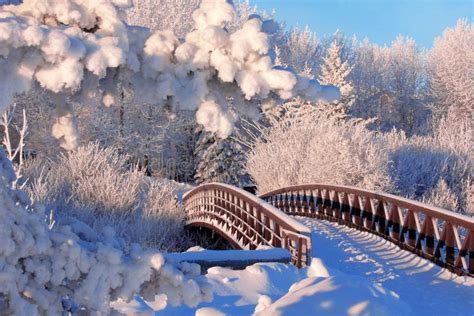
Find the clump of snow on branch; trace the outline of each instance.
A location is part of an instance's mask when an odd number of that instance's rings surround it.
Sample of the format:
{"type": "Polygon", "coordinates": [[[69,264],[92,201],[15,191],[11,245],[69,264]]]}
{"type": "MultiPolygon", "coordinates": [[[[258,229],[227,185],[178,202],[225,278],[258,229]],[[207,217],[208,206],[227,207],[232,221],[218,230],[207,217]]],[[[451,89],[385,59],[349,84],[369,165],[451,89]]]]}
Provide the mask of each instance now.
{"type": "Polygon", "coordinates": [[[76,148],[79,144],[79,136],[78,131],[73,114],[69,111],[58,107],[57,112],[57,117],[52,127],[52,136],[59,140],[61,147],[67,150],[71,150],[76,148]]]}
{"type": "MultiPolygon", "coordinates": [[[[268,36],[266,32],[268,21],[264,21],[258,16],[253,16],[239,29],[230,34],[225,26],[234,20],[235,8],[225,0],[205,0],[193,14],[195,29],[180,40],[170,31],[157,31],[152,33],[146,28],[127,26],[120,18],[120,11],[130,5],[129,0],[117,1],[86,2],[75,0],[67,0],[58,4],[53,1],[26,0],[18,6],[0,6],[0,47],[0,69],[5,75],[0,80],[0,110],[10,104],[14,94],[29,90],[33,80],[38,81],[42,87],[57,94],[78,95],[85,99],[90,99],[102,94],[102,102],[109,107],[114,103],[119,92],[116,88],[120,82],[129,85],[143,101],[158,102],[162,106],[169,106],[174,110],[197,110],[200,122],[206,129],[216,132],[222,137],[229,136],[238,111],[231,111],[225,99],[229,97],[234,98],[234,108],[248,108],[251,99],[265,99],[275,96],[285,99],[298,95],[313,101],[320,100],[332,101],[339,98],[338,88],[321,86],[316,82],[275,66],[270,56],[268,36]],[[224,89],[215,89],[217,84],[224,89]]],[[[66,132],[58,132],[58,137],[64,137],[63,147],[68,148],[78,145],[67,140],[66,132]]]]}

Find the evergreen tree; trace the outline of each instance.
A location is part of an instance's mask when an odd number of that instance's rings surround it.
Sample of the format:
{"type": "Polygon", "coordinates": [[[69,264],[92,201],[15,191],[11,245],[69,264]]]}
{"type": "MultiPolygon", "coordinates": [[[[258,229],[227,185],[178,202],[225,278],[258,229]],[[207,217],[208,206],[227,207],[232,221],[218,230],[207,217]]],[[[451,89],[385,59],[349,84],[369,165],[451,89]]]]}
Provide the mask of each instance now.
{"type": "Polygon", "coordinates": [[[253,186],[250,176],[246,172],[244,167],[245,157],[241,146],[236,140],[231,137],[223,139],[212,133],[206,131],[201,127],[196,128],[197,140],[195,149],[196,163],[196,167],[195,180],[197,184],[212,182],[218,182],[225,183],[241,187],[253,186]]]}
{"type": "Polygon", "coordinates": [[[342,119],[346,117],[355,100],[353,93],[352,94],[353,88],[352,84],[348,81],[348,77],[351,72],[353,67],[346,61],[343,62],[341,58],[341,46],[338,45],[336,40],[334,40],[328,49],[327,54],[323,59],[320,71],[320,74],[318,78],[321,84],[329,84],[339,87],[341,94],[341,98],[339,101],[320,105],[324,107],[327,115],[334,116],[340,119],[342,119]]]}

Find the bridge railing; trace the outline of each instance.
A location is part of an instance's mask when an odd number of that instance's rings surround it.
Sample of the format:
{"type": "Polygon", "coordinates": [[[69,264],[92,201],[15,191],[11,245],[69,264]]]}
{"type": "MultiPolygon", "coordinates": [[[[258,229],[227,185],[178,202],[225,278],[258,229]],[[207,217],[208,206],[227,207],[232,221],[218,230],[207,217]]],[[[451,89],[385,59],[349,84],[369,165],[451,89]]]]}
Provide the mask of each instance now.
{"type": "Polygon", "coordinates": [[[287,187],[262,194],[261,198],[288,214],[324,219],[361,230],[370,232],[380,236],[396,244],[402,248],[408,250],[428,259],[458,274],[474,276],[474,218],[463,215],[386,193],[364,190],[353,187],[319,184],[310,184],[287,187]]]}
{"type": "Polygon", "coordinates": [[[253,250],[260,246],[280,247],[288,249],[292,256],[292,261],[296,266],[301,267],[309,263],[311,256],[311,246],[310,229],[295,220],[274,207],[255,196],[243,190],[228,185],[216,183],[202,185],[186,193],[183,198],[183,205],[186,213],[185,222],[186,226],[206,227],[216,231],[236,248],[253,250]]]}

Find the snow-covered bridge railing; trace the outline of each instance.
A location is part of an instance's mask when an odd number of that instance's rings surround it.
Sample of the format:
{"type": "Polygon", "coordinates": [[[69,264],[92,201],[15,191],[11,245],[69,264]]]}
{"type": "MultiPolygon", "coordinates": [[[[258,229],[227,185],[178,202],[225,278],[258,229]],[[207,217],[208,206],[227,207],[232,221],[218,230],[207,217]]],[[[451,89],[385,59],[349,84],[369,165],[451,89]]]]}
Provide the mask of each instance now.
{"type": "Polygon", "coordinates": [[[386,193],[364,190],[353,187],[317,184],[286,187],[263,194],[260,197],[289,215],[296,215],[334,221],[340,224],[376,234],[394,243],[403,248],[430,260],[458,274],[474,276],[474,218],[469,217],[439,208],[386,193]]]}
{"type": "Polygon", "coordinates": [[[310,259],[311,246],[310,229],[259,198],[241,189],[224,184],[212,183],[202,185],[186,193],[183,198],[183,206],[186,213],[185,223],[187,227],[205,227],[214,231],[231,243],[234,248],[253,250],[260,246],[279,247],[288,249],[291,254],[293,263],[299,267],[306,265],[310,259]]]}

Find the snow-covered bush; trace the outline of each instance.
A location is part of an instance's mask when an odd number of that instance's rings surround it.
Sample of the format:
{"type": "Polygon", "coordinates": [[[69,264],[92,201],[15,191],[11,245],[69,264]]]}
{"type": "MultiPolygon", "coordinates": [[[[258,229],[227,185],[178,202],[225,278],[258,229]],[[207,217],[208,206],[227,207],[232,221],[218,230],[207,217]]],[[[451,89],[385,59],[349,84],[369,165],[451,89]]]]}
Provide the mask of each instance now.
{"type": "Polygon", "coordinates": [[[285,186],[316,182],[351,185],[363,188],[380,190],[412,198],[462,213],[472,213],[474,203],[473,186],[474,172],[473,135],[472,122],[467,118],[461,120],[453,113],[433,123],[433,131],[432,135],[407,137],[403,132],[394,130],[389,133],[378,133],[368,130],[362,123],[338,122],[333,119],[321,119],[317,112],[308,110],[309,103],[285,113],[279,120],[273,120],[270,126],[261,130],[261,134],[252,145],[248,157],[247,170],[255,180],[261,192],[285,186]]]}
{"type": "Polygon", "coordinates": [[[0,148],[0,240],[0,305],[3,313],[14,315],[56,315],[66,312],[76,312],[81,309],[88,313],[110,314],[110,301],[117,299],[130,300],[134,294],[139,294],[148,300],[154,300],[155,295],[162,293],[168,297],[167,301],[172,304],[184,303],[194,306],[202,300],[210,300],[209,289],[199,275],[199,268],[188,265],[173,266],[166,263],[163,255],[152,250],[144,251],[137,245],[133,245],[127,253],[120,248],[115,240],[113,231],[105,228],[102,235],[96,233],[79,221],[74,221],[69,225],[56,224],[51,231],[46,220],[45,208],[37,203],[31,205],[27,196],[23,193],[10,187],[15,178],[11,163],[6,157],[4,151],[0,148]]]}
{"type": "Polygon", "coordinates": [[[127,156],[119,154],[115,147],[103,148],[96,143],[92,143],[60,156],[58,160],[48,161],[37,158],[27,162],[25,168],[24,183],[26,181],[25,189],[34,201],[42,202],[49,211],[53,211],[56,222],[68,221],[72,218],[78,219],[88,224],[94,229],[99,230],[105,226],[113,227],[119,237],[125,240],[125,244],[138,243],[144,246],[150,246],[162,249],[179,249],[185,246],[186,237],[183,233],[183,212],[177,207],[175,197],[178,187],[171,182],[161,181],[147,178],[143,173],[134,166],[129,164],[127,156]]]}
{"type": "Polygon", "coordinates": [[[433,131],[431,135],[407,138],[403,133],[393,132],[386,135],[389,144],[390,158],[393,162],[390,173],[397,189],[395,193],[433,203],[439,202],[444,205],[435,205],[466,213],[474,212],[472,208],[473,204],[472,185],[474,177],[473,128],[470,118],[459,118],[456,113],[449,113],[445,117],[434,121],[433,126],[433,131]]]}
{"type": "Polygon", "coordinates": [[[375,133],[367,130],[363,124],[356,124],[350,121],[338,122],[334,119],[322,118],[318,112],[308,112],[303,116],[288,113],[279,120],[274,120],[269,128],[264,128],[261,136],[255,143],[248,155],[247,170],[256,182],[260,193],[285,186],[309,183],[328,183],[359,186],[369,189],[386,190],[391,190],[392,184],[388,176],[389,164],[388,155],[381,139],[377,137],[375,133]]]}
{"type": "Polygon", "coordinates": [[[148,185],[146,192],[143,208],[143,214],[131,224],[130,229],[135,230],[137,235],[133,240],[137,240],[142,245],[155,247],[165,250],[182,250],[190,245],[189,235],[184,230],[183,224],[185,213],[177,207],[176,195],[179,188],[177,184],[171,181],[162,181],[152,180],[148,185]]]}
{"type": "Polygon", "coordinates": [[[51,201],[66,203],[75,208],[93,209],[97,212],[125,212],[132,211],[138,199],[140,190],[142,185],[143,177],[137,169],[129,165],[126,156],[120,155],[115,147],[102,148],[96,143],[92,143],[62,155],[56,160],[52,161],[44,160],[32,161],[32,167],[27,170],[35,171],[36,175],[25,175],[25,179],[29,179],[32,190],[30,192],[33,200],[42,202],[51,201]],[[39,184],[43,183],[52,189],[47,196],[35,196],[33,191],[42,191],[34,189],[35,181],[39,184]],[[38,170],[42,171],[38,176],[38,170]]]}

